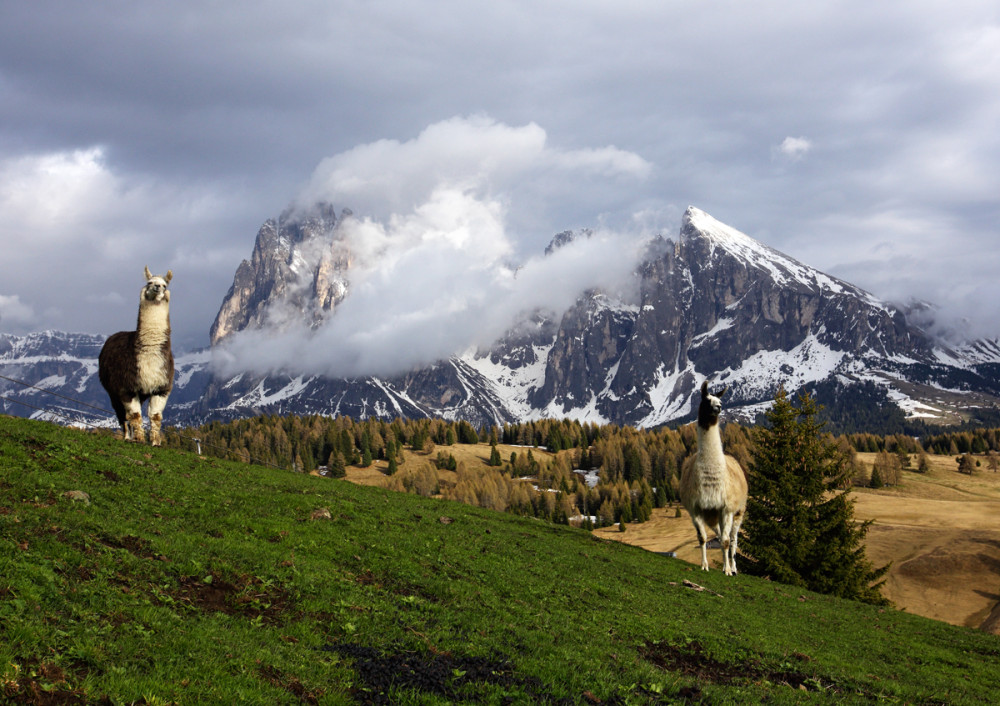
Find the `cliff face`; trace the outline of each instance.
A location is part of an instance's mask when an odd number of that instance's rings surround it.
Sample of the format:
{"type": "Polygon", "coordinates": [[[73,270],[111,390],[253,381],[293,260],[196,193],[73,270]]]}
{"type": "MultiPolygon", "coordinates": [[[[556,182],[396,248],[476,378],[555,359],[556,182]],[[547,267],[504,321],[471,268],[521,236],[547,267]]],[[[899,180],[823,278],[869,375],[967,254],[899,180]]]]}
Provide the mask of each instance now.
{"type": "Polygon", "coordinates": [[[316,323],[347,295],[346,271],[350,268],[351,257],[347,246],[339,236],[338,229],[343,219],[351,216],[350,211],[344,211],[338,220],[332,205],[319,204],[306,214],[298,214],[288,210],[277,219],[268,219],[258,231],[251,259],[242,261],[210,331],[211,344],[215,346],[236,332],[248,328],[283,325],[283,317],[304,317],[316,323]]]}

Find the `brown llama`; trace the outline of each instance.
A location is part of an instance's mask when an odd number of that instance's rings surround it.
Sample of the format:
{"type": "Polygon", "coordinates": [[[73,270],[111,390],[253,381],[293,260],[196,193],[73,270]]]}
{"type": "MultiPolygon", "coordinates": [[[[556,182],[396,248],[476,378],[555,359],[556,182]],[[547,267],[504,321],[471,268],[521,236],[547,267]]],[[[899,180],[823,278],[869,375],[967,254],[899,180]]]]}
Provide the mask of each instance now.
{"type": "Polygon", "coordinates": [[[696,530],[702,556],[702,570],[709,570],[707,555],[707,527],[715,531],[723,550],[724,574],[736,575],[736,558],[739,530],[745,514],[748,490],[745,473],[736,459],[724,454],[718,421],[721,411],[721,399],[727,388],[715,396],[709,394],[707,381],[702,384],[697,426],[698,451],[685,460],[682,469],[680,488],[681,501],[689,513],[696,530]]]}
{"type": "Polygon", "coordinates": [[[161,433],[162,414],[172,387],[174,375],[174,364],[170,341],[169,305],[170,293],[167,288],[173,274],[169,269],[165,276],[153,276],[147,266],[145,270],[146,284],[141,291],[136,331],[122,331],[109,336],[99,355],[99,379],[109,396],[125,439],[140,442],[145,442],[141,406],[149,399],[150,441],[154,447],[162,444],[161,433]]]}

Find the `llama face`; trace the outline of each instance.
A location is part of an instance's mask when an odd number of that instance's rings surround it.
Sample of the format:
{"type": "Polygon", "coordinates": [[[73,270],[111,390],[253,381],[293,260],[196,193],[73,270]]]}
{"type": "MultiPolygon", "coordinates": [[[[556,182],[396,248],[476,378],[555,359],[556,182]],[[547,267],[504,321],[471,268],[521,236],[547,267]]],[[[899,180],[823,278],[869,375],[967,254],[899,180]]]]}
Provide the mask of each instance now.
{"type": "Polygon", "coordinates": [[[165,276],[156,276],[152,275],[147,266],[144,273],[147,281],[142,291],[142,298],[151,302],[169,302],[170,297],[168,287],[173,272],[169,270],[165,276]]]}
{"type": "Polygon", "coordinates": [[[167,283],[164,278],[156,276],[147,281],[142,293],[142,297],[148,301],[154,302],[169,301],[169,292],[167,288],[167,283]]]}
{"type": "Polygon", "coordinates": [[[698,424],[706,429],[718,423],[722,407],[721,402],[721,398],[725,393],[727,388],[725,388],[716,396],[709,393],[707,381],[702,385],[701,392],[701,401],[699,406],[698,419],[698,424]]]}

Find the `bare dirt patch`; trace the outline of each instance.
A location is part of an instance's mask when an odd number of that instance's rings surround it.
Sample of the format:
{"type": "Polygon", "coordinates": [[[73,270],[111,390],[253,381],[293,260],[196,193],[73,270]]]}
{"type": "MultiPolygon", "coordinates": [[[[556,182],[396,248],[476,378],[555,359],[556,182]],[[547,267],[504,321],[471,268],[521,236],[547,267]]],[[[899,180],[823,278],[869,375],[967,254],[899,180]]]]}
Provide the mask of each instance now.
{"type": "Polygon", "coordinates": [[[411,690],[421,693],[435,695],[456,701],[463,701],[463,690],[473,685],[480,684],[519,688],[530,694],[533,703],[571,704],[579,701],[554,698],[538,678],[518,675],[510,661],[502,657],[493,658],[455,655],[447,652],[420,653],[411,651],[387,652],[355,644],[334,644],[321,647],[322,651],[337,653],[352,660],[362,688],[355,690],[354,696],[362,704],[393,704],[396,690],[411,690]]]}
{"type": "Polygon", "coordinates": [[[202,578],[187,576],[181,577],[179,587],[169,592],[173,599],[207,612],[221,612],[231,615],[244,615],[251,618],[260,618],[265,624],[276,625],[282,622],[283,617],[290,608],[292,600],[285,590],[277,586],[265,586],[258,578],[244,575],[228,579],[214,573],[202,578]]]}
{"type": "MultiPolygon", "coordinates": [[[[643,658],[662,669],[691,677],[698,683],[709,682],[719,684],[741,684],[766,681],[805,691],[823,691],[827,693],[843,693],[841,689],[831,680],[803,671],[769,668],[758,658],[736,664],[719,661],[706,654],[701,644],[696,641],[682,647],[650,641],[640,647],[639,652],[643,658]]],[[[811,661],[807,655],[795,654],[789,660],[804,666],[811,661]]],[[[697,692],[685,694],[688,699],[701,700],[700,689],[693,687],[697,692]]]]}

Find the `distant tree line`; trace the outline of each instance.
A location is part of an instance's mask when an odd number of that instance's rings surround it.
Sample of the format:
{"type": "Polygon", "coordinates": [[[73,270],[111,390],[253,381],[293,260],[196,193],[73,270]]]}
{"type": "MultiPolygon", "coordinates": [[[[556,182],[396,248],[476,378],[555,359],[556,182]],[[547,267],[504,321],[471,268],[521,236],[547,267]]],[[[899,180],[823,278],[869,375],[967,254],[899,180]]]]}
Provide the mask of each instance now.
{"type": "MultiPolygon", "coordinates": [[[[272,465],[308,473],[323,468],[327,476],[344,477],[348,466],[369,467],[377,460],[386,462],[391,487],[426,495],[437,495],[477,505],[565,522],[575,517],[600,526],[646,521],[653,509],[678,500],[679,467],[697,443],[693,425],[645,429],[550,419],[476,427],[468,422],[437,419],[355,419],[345,417],[266,415],[229,422],[211,422],[195,429],[167,431],[167,444],[190,449],[190,436],[200,439],[204,453],[240,461],[272,465]],[[484,468],[464,468],[447,449],[455,444],[490,444],[490,452],[484,468]],[[576,470],[597,472],[598,484],[590,488],[576,470]],[[440,483],[437,470],[455,471],[458,481],[440,483]],[[407,454],[417,454],[421,462],[400,471],[407,454]],[[498,445],[515,449],[501,455],[498,445]]],[[[863,431],[832,437],[823,425],[824,436],[841,450],[854,485],[893,485],[899,481],[901,469],[926,470],[925,453],[959,456],[1000,451],[1000,428],[977,428],[928,434],[919,439],[903,433],[879,435],[863,431]],[[857,451],[878,454],[871,470],[857,460],[857,451]]],[[[725,450],[749,469],[754,456],[751,430],[734,422],[722,426],[725,450]]],[[[995,469],[997,460],[988,454],[988,466],[995,469]]]]}
{"type": "MultiPolygon", "coordinates": [[[[368,419],[359,421],[348,417],[266,415],[229,422],[212,422],[192,430],[168,430],[167,445],[190,448],[192,438],[198,438],[204,453],[239,461],[272,465],[308,473],[322,468],[328,476],[343,477],[348,466],[369,467],[377,460],[386,462],[390,488],[427,495],[437,495],[481,506],[565,522],[577,517],[584,526],[644,522],[654,509],[677,499],[678,469],[696,442],[693,428],[646,430],[565,420],[543,420],[476,428],[468,422],[436,419],[368,419]],[[483,467],[468,468],[447,450],[457,444],[490,444],[490,454],[483,467]],[[597,486],[589,487],[582,474],[573,471],[597,471],[597,486]],[[438,470],[455,471],[457,481],[442,480],[438,470]],[[403,464],[409,453],[418,456],[420,462],[403,464]],[[515,449],[502,455],[498,446],[515,449]]],[[[727,450],[745,461],[749,458],[748,436],[738,424],[725,430],[727,450]]]]}

